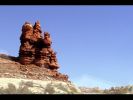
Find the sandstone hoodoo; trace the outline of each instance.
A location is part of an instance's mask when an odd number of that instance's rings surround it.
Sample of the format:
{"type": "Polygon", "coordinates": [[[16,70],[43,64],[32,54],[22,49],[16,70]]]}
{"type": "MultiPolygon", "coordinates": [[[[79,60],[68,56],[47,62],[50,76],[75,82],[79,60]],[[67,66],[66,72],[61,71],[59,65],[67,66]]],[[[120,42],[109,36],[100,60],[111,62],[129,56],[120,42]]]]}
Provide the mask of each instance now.
{"type": "Polygon", "coordinates": [[[42,33],[41,26],[39,21],[36,21],[34,25],[30,24],[32,23],[26,22],[25,23],[22,27],[22,33],[20,37],[20,41],[21,43],[19,51],[19,62],[23,65],[35,65],[39,67],[48,69],[51,71],[48,73],[53,73],[53,76],[56,77],[65,78],[63,79],[68,80],[68,76],[66,75],[62,75],[59,73],[58,72],[59,66],[56,55],[56,51],[55,53],[51,46],[52,44],[52,42],[51,37],[49,32],[44,32],[42,36],[42,33]]]}
{"type": "Polygon", "coordinates": [[[39,21],[37,21],[34,26],[28,22],[25,23],[22,28],[22,34],[20,38],[21,44],[19,54],[20,63],[25,65],[30,64],[36,64],[38,66],[48,68],[52,70],[57,70],[59,67],[56,56],[56,54],[51,47],[52,42],[51,39],[50,34],[48,32],[44,32],[44,39],[41,34],[42,34],[42,33],[39,21]]]}

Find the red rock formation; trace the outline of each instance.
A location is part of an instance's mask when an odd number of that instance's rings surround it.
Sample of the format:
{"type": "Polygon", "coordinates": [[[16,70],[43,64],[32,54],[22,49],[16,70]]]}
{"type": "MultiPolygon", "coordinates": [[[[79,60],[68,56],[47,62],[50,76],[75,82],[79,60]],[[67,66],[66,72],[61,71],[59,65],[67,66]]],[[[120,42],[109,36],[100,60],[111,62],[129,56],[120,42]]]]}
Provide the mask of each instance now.
{"type": "Polygon", "coordinates": [[[59,67],[56,56],[56,54],[51,47],[52,41],[49,33],[48,32],[44,32],[44,40],[41,34],[42,33],[41,28],[39,21],[37,21],[33,27],[30,23],[26,22],[25,23],[22,28],[22,34],[20,38],[21,42],[20,50],[19,51],[19,55],[20,63],[25,65],[26,64],[36,64],[38,66],[47,68],[53,70],[57,70],[59,67]]]}
{"type": "Polygon", "coordinates": [[[47,32],[45,32],[44,35],[43,43],[42,44],[42,48],[38,48],[37,51],[38,49],[38,53],[36,53],[36,57],[35,64],[39,66],[45,67],[53,70],[57,70],[59,67],[59,66],[57,62],[56,55],[52,49],[51,46],[52,42],[50,36],[51,35],[47,32]]]}
{"type": "Polygon", "coordinates": [[[41,25],[40,27],[40,23],[41,22],[37,21],[34,26],[33,29],[33,35],[32,39],[36,42],[40,40],[41,38],[42,40],[41,32],[42,34],[41,25]]]}
{"type": "Polygon", "coordinates": [[[21,44],[19,52],[19,59],[21,64],[31,64],[33,61],[34,60],[35,48],[34,44],[32,40],[33,32],[33,27],[30,23],[26,22],[25,23],[22,28],[22,34],[20,38],[21,42],[21,44]]]}
{"type": "MultiPolygon", "coordinates": [[[[47,69],[47,75],[56,79],[67,80],[68,80],[68,76],[66,75],[64,75],[58,72],[57,70],[59,67],[58,60],[57,62],[56,54],[52,48],[51,49],[52,41],[50,35],[48,32],[44,32],[44,39],[42,36],[42,32],[41,27],[39,21],[37,21],[33,27],[29,22],[25,22],[25,23],[22,27],[22,33],[20,39],[21,43],[19,51],[19,62],[24,65],[27,65],[28,67],[28,64],[37,65],[36,67],[39,66],[38,69],[43,69],[41,70],[47,69]]],[[[37,78],[39,76],[32,75],[37,78]]]]}
{"type": "Polygon", "coordinates": [[[50,36],[51,35],[47,32],[44,33],[44,38],[43,42],[45,47],[48,48],[50,48],[52,43],[50,36]]]}

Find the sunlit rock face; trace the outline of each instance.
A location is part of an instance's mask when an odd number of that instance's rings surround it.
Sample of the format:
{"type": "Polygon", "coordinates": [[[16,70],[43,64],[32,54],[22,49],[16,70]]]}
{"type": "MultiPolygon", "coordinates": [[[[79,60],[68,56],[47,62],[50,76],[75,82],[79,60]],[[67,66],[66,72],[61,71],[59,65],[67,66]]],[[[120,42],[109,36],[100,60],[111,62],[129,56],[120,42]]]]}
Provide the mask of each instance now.
{"type": "Polygon", "coordinates": [[[19,62],[24,65],[33,64],[34,64],[40,67],[44,67],[52,70],[57,70],[59,67],[59,65],[57,61],[56,54],[51,47],[52,43],[51,36],[50,38],[50,33],[48,32],[44,32],[44,37],[43,39],[42,33],[41,26],[39,21],[38,21],[33,25],[28,22],[24,22],[26,23],[22,26],[22,33],[20,37],[20,41],[21,43],[19,51],[19,62]]]}
{"type": "Polygon", "coordinates": [[[52,46],[52,40],[49,32],[44,32],[43,36],[42,37],[42,32],[40,23],[38,20],[33,26],[31,23],[27,22],[26,21],[22,27],[22,32],[20,37],[20,41],[21,45],[20,43],[19,53],[18,60],[19,58],[18,62],[23,65],[32,65],[30,64],[38,66],[38,68],[45,68],[49,70],[51,70],[47,72],[53,76],[53,77],[58,78],[62,78],[64,80],[68,80],[68,76],[66,75],[62,75],[58,72],[59,66],[56,55],[56,51],[55,53],[54,51],[51,46],[52,46]]]}
{"type": "Polygon", "coordinates": [[[24,79],[8,78],[0,78],[0,94],[79,94],[81,93],[80,89],[77,88],[74,84],[60,81],[46,81],[36,80],[24,79]]]}

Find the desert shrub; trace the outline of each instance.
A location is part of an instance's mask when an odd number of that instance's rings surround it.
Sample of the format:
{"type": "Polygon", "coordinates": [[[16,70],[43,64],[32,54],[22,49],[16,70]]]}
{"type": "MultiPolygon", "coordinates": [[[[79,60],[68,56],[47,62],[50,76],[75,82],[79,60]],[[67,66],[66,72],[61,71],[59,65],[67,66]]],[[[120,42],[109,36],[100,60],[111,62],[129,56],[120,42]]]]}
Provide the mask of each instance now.
{"type": "Polygon", "coordinates": [[[30,94],[33,92],[29,90],[27,84],[26,86],[27,83],[22,82],[19,84],[19,88],[15,88],[17,87],[13,84],[12,83],[8,83],[8,87],[6,88],[1,87],[0,90],[0,94],[30,94]]]}
{"type": "Polygon", "coordinates": [[[110,94],[120,94],[133,93],[133,86],[122,86],[120,87],[112,87],[109,89],[105,89],[103,93],[110,94]]]}
{"type": "Polygon", "coordinates": [[[17,82],[13,83],[8,83],[6,87],[3,84],[3,87],[0,87],[0,94],[73,94],[78,93],[78,91],[74,85],[67,84],[67,83],[65,84],[61,82],[62,83],[54,82],[48,83],[44,81],[45,84],[44,85],[42,84],[30,81],[20,81],[19,83],[19,80],[17,84],[17,82]]]}

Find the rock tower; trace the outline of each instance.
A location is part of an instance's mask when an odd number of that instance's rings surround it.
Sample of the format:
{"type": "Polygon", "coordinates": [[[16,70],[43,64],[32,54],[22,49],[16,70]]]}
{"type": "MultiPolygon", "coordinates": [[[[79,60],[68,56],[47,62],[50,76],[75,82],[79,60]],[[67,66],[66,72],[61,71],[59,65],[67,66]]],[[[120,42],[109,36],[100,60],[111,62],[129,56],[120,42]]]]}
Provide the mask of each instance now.
{"type": "Polygon", "coordinates": [[[56,54],[51,47],[52,43],[51,36],[50,38],[50,33],[46,32],[44,32],[44,37],[43,39],[40,23],[38,20],[34,25],[34,26],[28,22],[24,22],[26,23],[22,26],[22,33],[20,37],[20,41],[21,43],[19,51],[19,62],[24,65],[33,64],[34,64],[40,67],[44,67],[49,69],[52,70],[57,70],[59,67],[58,60],[57,62],[56,54]]]}

